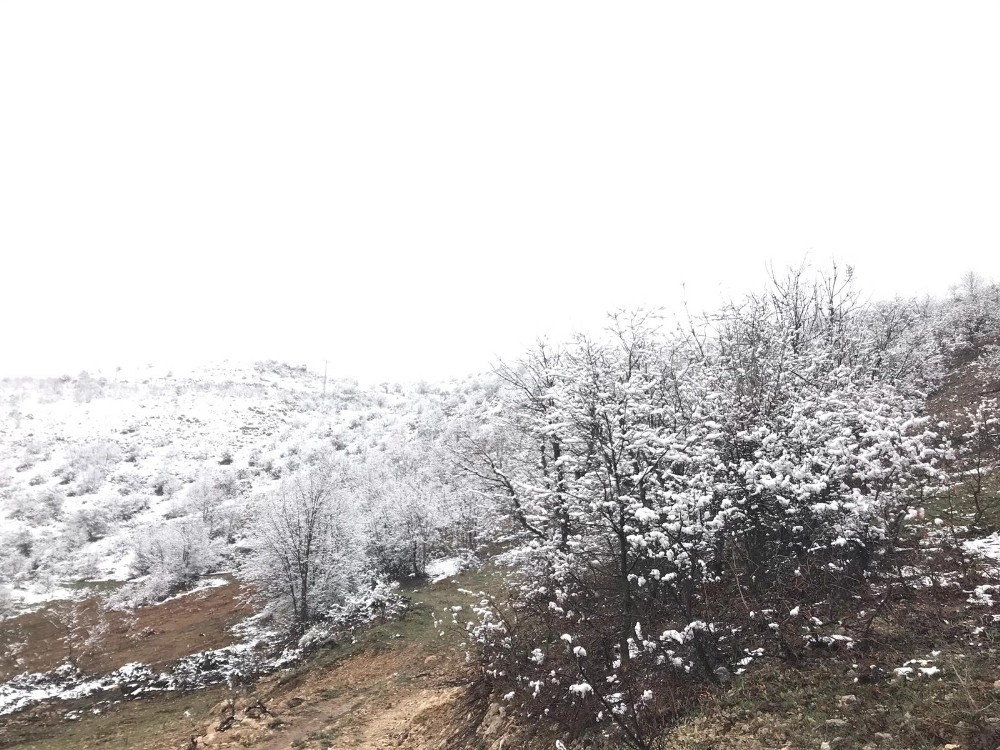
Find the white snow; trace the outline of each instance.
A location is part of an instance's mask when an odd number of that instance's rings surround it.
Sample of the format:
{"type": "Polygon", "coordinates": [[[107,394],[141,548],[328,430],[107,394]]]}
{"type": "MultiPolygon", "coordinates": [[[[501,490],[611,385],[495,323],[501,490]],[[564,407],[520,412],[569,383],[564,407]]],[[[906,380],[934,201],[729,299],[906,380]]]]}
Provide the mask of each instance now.
{"type": "Polygon", "coordinates": [[[992,560],[1000,562],[1000,532],[996,532],[989,536],[965,542],[963,546],[967,552],[976,553],[992,560]]]}
{"type": "Polygon", "coordinates": [[[426,568],[426,572],[433,584],[455,576],[459,574],[463,567],[463,557],[456,556],[435,560],[427,564],[426,568]]]}
{"type": "Polygon", "coordinates": [[[32,611],[50,602],[74,599],[81,595],[80,591],[57,585],[46,585],[38,583],[31,583],[20,587],[9,587],[5,589],[13,601],[14,609],[17,613],[24,613],[32,611]]]}
{"type": "Polygon", "coordinates": [[[223,578],[209,578],[200,580],[191,588],[157,602],[154,606],[158,606],[190,595],[214,588],[228,585],[230,581],[223,578]]]}

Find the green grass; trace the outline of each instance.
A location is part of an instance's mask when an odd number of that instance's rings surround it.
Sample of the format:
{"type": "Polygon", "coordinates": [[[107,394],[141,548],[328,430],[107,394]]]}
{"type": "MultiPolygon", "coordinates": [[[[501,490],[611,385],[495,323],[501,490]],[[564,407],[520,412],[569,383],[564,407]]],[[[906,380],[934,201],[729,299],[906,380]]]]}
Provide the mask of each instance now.
{"type": "Polygon", "coordinates": [[[464,572],[455,579],[432,584],[427,582],[403,582],[399,592],[410,600],[410,606],[401,619],[374,625],[357,634],[354,642],[346,641],[335,646],[322,649],[314,657],[293,670],[296,675],[317,668],[327,668],[345,659],[353,657],[360,653],[375,653],[399,647],[404,644],[408,647],[415,645],[430,654],[439,652],[464,633],[464,622],[471,617],[469,605],[477,599],[460,592],[460,588],[476,592],[495,590],[498,584],[498,573],[489,565],[482,569],[464,572]],[[462,605],[458,628],[452,621],[451,606],[462,605]],[[438,627],[434,626],[434,618],[441,622],[438,627]],[[439,635],[443,629],[446,636],[439,635]]]}

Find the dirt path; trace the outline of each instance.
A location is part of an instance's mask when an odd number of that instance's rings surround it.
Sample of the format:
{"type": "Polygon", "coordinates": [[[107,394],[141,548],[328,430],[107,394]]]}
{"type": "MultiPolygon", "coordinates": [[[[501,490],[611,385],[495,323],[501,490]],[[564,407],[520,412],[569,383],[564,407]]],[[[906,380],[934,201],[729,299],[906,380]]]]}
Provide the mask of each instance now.
{"type": "MultiPolygon", "coordinates": [[[[126,747],[138,750],[188,750],[192,748],[254,747],[260,750],[334,748],[409,748],[423,750],[455,746],[447,740],[470,714],[468,696],[473,673],[466,663],[465,630],[471,591],[490,590],[492,573],[471,570],[452,580],[425,584],[405,592],[412,604],[404,618],[357,633],[356,642],[322,650],[296,668],[269,676],[250,688],[233,692],[224,685],[193,692],[146,696],[137,700],[95,704],[90,700],[45,702],[30,710],[0,718],[0,749],[53,750],[126,747]]],[[[141,612],[137,623],[121,636],[114,657],[153,658],[159,662],[176,651],[179,656],[231,637],[227,625],[244,614],[234,586],[215,589],[141,612]],[[143,625],[141,643],[127,637],[143,625]]]]}
{"type": "MultiPolygon", "coordinates": [[[[225,701],[212,710],[212,720],[200,730],[197,748],[253,747],[259,750],[273,750],[353,747],[362,750],[381,748],[406,748],[422,750],[445,747],[447,737],[454,733],[456,717],[473,676],[466,664],[461,622],[451,622],[451,607],[469,599],[458,591],[459,582],[431,583],[413,594],[413,608],[402,622],[383,624],[367,634],[353,651],[335,649],[295,673],[273,676],[261,682],[252,693],[238,697],[232,707],[225,701]],[[235,719],[225,731],[219,729],[225,718],[235,711],[235,719]],[[268,711],[261,714],[258,700],[268,711]]],[[[460,585],[469,586],[469,576],[464,576],[460,585]]]]}

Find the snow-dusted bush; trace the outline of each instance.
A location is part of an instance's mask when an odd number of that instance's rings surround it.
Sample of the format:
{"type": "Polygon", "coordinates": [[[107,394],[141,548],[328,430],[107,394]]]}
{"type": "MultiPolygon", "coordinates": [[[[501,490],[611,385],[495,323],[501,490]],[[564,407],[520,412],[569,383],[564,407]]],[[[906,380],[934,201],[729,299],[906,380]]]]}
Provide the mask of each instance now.
{"type": "Polygon", "coordinates": [[[193,514],[199,516],[208,528],[210,536],[230,538],[234,529],[235,513],[227,506],[246,497],[250,494],[251,483],[242,473],[228,469],[213,469],[202,473],[188,488],[180,512],[193,514]]]}
{"type": "Polygon", "coordinates": [[[124,468],[109,479],[114,484],[121,495],[126,496],[144,493],[148,491],[146,478],[140,472],[133,468],[124,468]]]}
{"type": "Polygon", "coordinates": [[[76,546],[97,541],[107,536],[116,518],[115,510],[102,506],[81,508],[73,512],[67,519],[67,536],[76,546]]]}
{"type": "Polygon", "coordinates": [[[97,492],[103,485],[108,475],[121,460],[121,451],[118,445],[112,441],[104,440],[92,440],[72,447],[63,475],[64,481],[70,480],[69,494],[75,496],[97,492]]]}
{"type": "Polygon", "coordinates": [[[512,582],[515,594],[509,608],[484,602],[476,631],[486,668],[526,713],[579,718],[580,709],[617,725],[626,743],[645,749],[662,722],[675,718],[698,688],[763,648],[788,659],[805,645],[781,632],[778,613],[823,599],[826,618],[854,607],[852,596],[878,577],[895,575],[894,551],[926,483],[936,481],[937,437],[921,411],[918,368],[886,370],[883,364],[896,348],[873,345],[855,296],[833,276],[808,287],[795,275],[768,293],[727,307],[706,326],[678,335],[664,335],[655,317],[642,314],[616,316],[606,341],[581,337],[563,348],[541,346],[517,367],[499,368],[508,388],[478,433],[465,442],[465,468],[507,511],[525,541],[512,582]]]}
{"type": "Polygon", "coordinates": [[[180,521],[165,522],[157,526],[147,527],[133,532],[132,547],[135,553],[135,570],[139,575],[156,574],[168,574],[180,583],[189,581],[213,568],[216,555],[205,524],[198,518],[186,518],[180,521]]]}
{"type": "Polygon", "coordinates": [[[307,630],[298,641],[299,648],[308,648],[332,643],[341,638],[342,634],[375,622],[382,623],[399,617],[406,611],[407,601],[399,594],[399,584],[378,578],[371,587],[362,589],[344,598],[343,602],[334,605],[322,616],[321,620],[307,630]]]}
{"type": "Polygon", "coordinates": [[[90,403],[93,399],[102,397],[106,383],[106,379],[102,377],[96,379],[86,371],[81,371],[77,377],[74,387],[74,397],[78,403],[90,403]]]}
{"type": "Polygon", "coordinates": [[[58,488],[47,488],[43,487],[35,491],[27,491],[16,494],[9,503],[8,508],[10,517],[32,525],[41,525],[61,518],[63,506],[65,499],[64,493],[58,488]]]}
{"type": "Polygon", "coordinates": [[[219,555],[209,536],[207,528],[199,518],[185,518],[139,529],[134,532],[130,541],[130,546],[135,555],[133,571],[143,579],[127,585],[110,597],[110,606],[114,608],[126,608],[160,600],[191,583],[205,573],[215,568],[219,555]]]}
{"type": "Polygon", "coordinates": [[[366,488],[359,496],[362,501],[363,520],[369,553],[377,570],[384,575],[398,578],[423,575],[429,554],[439,537],[443,520],[439,515],[440,507],[438,501],[445,491],[440,487],[435,488],[441,494],[432,494],[432,488],[421,482],[419,477],[390,477],[383,472],[385,466],[380,466],[366,475],[366,488]]]}
{"type": "Polygon", "coordinates": [[[30,532],[25,529],[0,534],[0,579],[7,581],[14,581],[22,577],[31,570],[33,563],[32,556],[35,550],[35,542],[30,532]]]}
{"type": "Polygon", "coordinates": [[[121,498],[116,504],[116,517],[119,522],[126,522],[148,509],[152,502],[152,498],[146,494],[138,493],[140,494],[131,494],[121,498]]]}
{"type": "Polygon", "coordinates": [[[106,471],[104,467],[98,466],[88,466],[78,471],[74,472],[74,480],[68,492],[69,495],[76,496],[96,493],[103,485],[106,479],[106,471]]]}
{"type": "Polygon", "coordinates": [[[285,479],[273,491],[255,498],[249,508],[246,528],[248,552],[239,574],[252,584],[266,603],[269,611],[296,633],[302,634],[312,622],[362,588],[368,577],[369,566],[363,537],[354,503],[338,484],[334,466],[318,463],[285,479]]]}
{"type": "Polygon", "coordinates": [[[953,355],[967,352],[983,342],[983,338],[995,337],[1000,329],[1000,285],[988,281],[970,271],[953,289],[951,299],[941,305],[937,327],[937,335],[942,348],[953,355]]]}

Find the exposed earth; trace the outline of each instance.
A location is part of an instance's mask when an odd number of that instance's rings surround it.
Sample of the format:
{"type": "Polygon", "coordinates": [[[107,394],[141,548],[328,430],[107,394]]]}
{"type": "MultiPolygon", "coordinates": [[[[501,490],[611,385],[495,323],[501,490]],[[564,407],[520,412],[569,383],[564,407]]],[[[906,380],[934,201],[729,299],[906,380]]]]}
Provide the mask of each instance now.
{"type": "MultiPolygon", "coordinates": [[[[466,587],[482,584],[487,573],[471,572],[450,580],[425,584],[406,593],[413,601],[403,620],[378,625],[358,635],[357,642],[326,648],[300,666],[265,677],[251,689],[216,687],[184,694],[170,694],[92,705],[87,701],[52,701],[0,719],[0,747],[47,748],[135,747],[155,749],[201,747],[318,748],[340,747],[375,748],[389,747],[430,748],[444,747],[463,723],[454,715],[463,708],[474,674],[466,665],[461,620],[453,621],[451,608],[469,600],[466,587]]],[[[109,642],[110,651],[90,663],[94,673],[142,654],[148,662],[162,665],[179,655],[232,642],[225,628],[248,613],[238,587],[231,584],[137,610],[128,631],[149,634],[136,640],[118,632],[109,642]],[[216,635],[213,641],[203,634],[209,626],[216,635]]],[[[40,669],[59,663],[64,652],[47,653],[35,645],[30,667],[40,669]]],[[[52,640],[53,628],[40,613],[23,618],[22,628],[34,626],[45,641],[52,640]]],[[[89,603],[82,611],[92,614],[95,604],[89,603]]]]}

